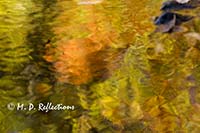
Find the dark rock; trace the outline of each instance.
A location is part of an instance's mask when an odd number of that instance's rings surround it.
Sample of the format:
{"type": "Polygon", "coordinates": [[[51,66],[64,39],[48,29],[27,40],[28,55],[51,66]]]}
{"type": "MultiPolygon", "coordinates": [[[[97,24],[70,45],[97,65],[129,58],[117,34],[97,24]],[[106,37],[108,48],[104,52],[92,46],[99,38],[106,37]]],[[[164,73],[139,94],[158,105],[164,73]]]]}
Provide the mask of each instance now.
{"type": "Polygon", "coordinates": [[[181,24],[190,20],[194,17],[192,16],[186,15],[182,15],[177,13],[169,12],[165,12],[163,13],[158,17],[156,17],[155,21],[154,19],[154,24],[158,26],[157,27],[156,32],[168,33],[175,32],[181,30],[180,24],[181,26],[181,24]]]}

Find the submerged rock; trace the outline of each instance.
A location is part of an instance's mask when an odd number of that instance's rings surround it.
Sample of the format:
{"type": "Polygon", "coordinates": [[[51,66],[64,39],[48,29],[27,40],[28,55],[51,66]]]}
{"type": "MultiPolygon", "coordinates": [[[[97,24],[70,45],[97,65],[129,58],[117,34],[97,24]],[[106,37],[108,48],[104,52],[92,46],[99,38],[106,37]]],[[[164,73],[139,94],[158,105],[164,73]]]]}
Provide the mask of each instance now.
{"type": "Polygon", "coordinates": [[[157,33],[158,32],[168,33],[176,31],[180,31],[181,29],[180,25],[183,23],[188,21],[192,19],[194,17],[187,15],[182,15],[177,13],[169,12],[165,12],[162,14],[158,17],[157,16],[154,22],[154,24],[158,26],[156,29],[157,33]]]}
{"type": "Polygon", "coordinates": [[[186,9],[188,10],[195,11],[198,6],[199,8],[200,4],[200,1],[198,0],[169,0],[165,2],[164,2],[161,7],[162,14],[159,16],[154,20],[154,24],[157,26],[155,31],[158,32],[164,33],[168,33],[184,31],[184,27],[180,26],[183,25],[181,24],[191,20],[195,17],[197,17],[196,13],[192,15],[188,11],[188,14],[177,13],[177,11],[186,10],[186,9]]]}

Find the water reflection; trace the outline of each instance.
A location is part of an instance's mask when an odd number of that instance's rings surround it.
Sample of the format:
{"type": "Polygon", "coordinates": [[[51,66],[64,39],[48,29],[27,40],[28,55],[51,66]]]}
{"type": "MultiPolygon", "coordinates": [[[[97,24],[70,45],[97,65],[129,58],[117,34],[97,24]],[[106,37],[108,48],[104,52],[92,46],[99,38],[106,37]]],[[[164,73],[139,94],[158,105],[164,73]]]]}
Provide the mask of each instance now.
{"type": "MultiPolygon", "coordinates": [[[[0,49],[1,53],[0,58],[0,86],[1,98],[0,103],[5,106],[10,102],[32,102],[36,104],[40,102],[47,102],[52,101],[65,104],[74,104],[80,110],[72,112],[49,112],[47,115],[42,112],[12,112],[7,119],[1,122],[1,131],[6,132],[28,131],[33,132],[46,132],[47,130],[64,132],[67,131],[71,132],[73,123],[75,118],[79,119],[80,114],[85,117],[82,113],[85,109],[80,101],[81,97],[86,97],[94,94],[89,91],[90,84],[108,79],[120,65],[127,48],[132,45],[134,37],[145,32],[152,27],[144,21],[140,23],[145,15],[134,15],[140,12],[148,12],[143,10],[138,10],[138,6],[133,5],[133,1],[121,1],[117,0],[107,1],[85,1],[53,0],[49,1],[43,0],[23,0],[19,1],[15,0],[10,1],[2,0],[0,3],[0,49]],[[17,119],[26,121],[23,123],[17,119]],[[42,128],[34,128],[42,126],[42,128]],[[9,127],[6,125],[12,125],[9,127]]],[[[1,110],[0,115],[7,116],[8,110],[1,110]]],[[[141,7],[147,3],[137,2],[141,7]]]]}
{"type": "MultiPolygon", "coordinates": [[[[194,109],[199,108],[197,103],[199,99],[196,93],[198,91],[199,67],[199,21],[195,20],[190,21],[194,27],[188,34],[181,33],[173,35],[154,34],[150,39],[148,35],[154,30],[152,16],[158,15],[160,3],[156,0],[63,0],[23,0],[19,1],[15,0],[10,1],[6,0],[0,1],[0,70],[0,103],[1,107],[0,114],[1,132],[36,132],[40,133],[47,132],[79,132],[83,133],[92,132],[163,132],[175,132],[184,126],[188,124],[186,118],[187,117],[195,120],[196,114],[191,112],[194,104],[194,109]],[[35,104],[52,102],[75,106],[76,110],[72,111],[49,111],[48,113],[35,111],[31,112],[9,111],[5,108],[6,104],[10,102],[17,102],[26,103],[30,102],[35,104]],[[189,81],[188,77],[193,77],[189,81]],[[184,119],[183,125],[181,119],[184,119]]],[[[167,28],[171,28],[175,25],[171,25],[167,28]]],[[[175,19],[172,16],[173,24],[175,19]]]]}
{"type": "MultiPolygon", "coordinates": [[[[131,41],[136,33],[138,31],[142,31],[136,28],[144,26],[137,23],[135,25],[135,21],[138,21],[142,18],[136,18],[132,21],[133,18],[130,16],[131,10],[126,2],[120,1],[117,2],[111,6],[111,2],[103,1],[100,5],[90,6],[74,6],[75,3],[72,1],[61,1],[63,2],[58,2],[59,14],[55,19],[55,24],[53,28],[53,32],[55,35],[55,39],[50,43],[46,45],[47,49],[46,55],[43,57],[48,61],[52,63],[54,67],[58,81],[76,85],[86,84],[98,80],[103,80],[109,77],[116,68],[120,66],[120,59],[122,59],[126,48],[131,45],[131,41]],[[136,31],[128,29],[134,27],[136,31]]],[[[81,2],[95,2],[93,1],[78,1],[81,2]]]]}

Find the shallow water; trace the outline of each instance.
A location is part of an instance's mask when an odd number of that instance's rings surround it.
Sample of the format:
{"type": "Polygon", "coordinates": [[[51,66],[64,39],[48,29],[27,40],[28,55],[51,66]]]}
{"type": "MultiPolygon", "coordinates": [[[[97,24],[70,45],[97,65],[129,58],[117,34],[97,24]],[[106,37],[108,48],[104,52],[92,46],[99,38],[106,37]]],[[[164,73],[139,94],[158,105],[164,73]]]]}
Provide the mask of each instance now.
{"type": "Polygon", "coordinates": [[[199,21],[198,17],[184,25],[184,32],[168,34],[154,33],[155,27],[152,19],[160,14],[161,1],[151,0],[61,0],[53,0],[49,1],[43,0],[0,0],[0,103],[1,107],[0,112],[0,120],[1,124],[0,131],[7,133],[11,133],[15,132],[24,133],[40,132],[55,133],[59,132],[88,133],[98,132],[102,133],[123,132],[188,132],[195,133],[199,131],[199,118],[200,114],[199,95],[199,74],[200,69],[199,50],[199,21]],[[75,110],[54,111],[22,110],[17,110],[18,104],[30,105],[32,102],[36,107],[40,103],[49,103],[75,106],[75,110]]]}

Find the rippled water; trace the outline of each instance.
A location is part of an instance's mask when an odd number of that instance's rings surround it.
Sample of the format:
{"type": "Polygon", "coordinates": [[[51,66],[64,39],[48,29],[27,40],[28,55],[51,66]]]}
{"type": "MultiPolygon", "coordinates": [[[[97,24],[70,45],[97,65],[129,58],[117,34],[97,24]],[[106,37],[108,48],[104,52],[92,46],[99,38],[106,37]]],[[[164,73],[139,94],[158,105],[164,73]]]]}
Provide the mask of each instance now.
{"type": "MultiPolygon", "coordinates": [[[[10,117],[2,117],[7,120],[2,121],[1,128],[2,132],[17,132],[23,130],[29,132],[45,132],[49,130],[48,132],[71,132],[71,119],[64,120],[64,116],[69,116],[69,112],[64,112],[60,113],[56,112],[46,114],[38,112],[20,112],[6,113],[5,104],[12,102],[16,103],[18,102],[22,103],[33,102],[35,103],[52,101],[56,103],[61,102],[65,104],[74,104],[80,106],[78,96],[84,94],[83,90],[78,94],[75,85],[89,84],[105,80],[111,76],[114,70],[120,66],[120,63],[126,50],[132,43],[133,38],[138,34],[142,34],[151,28],[149,21],[150,18],[147,9],[143,8],[149,2],[142,3],[138,1],[136,5],[131,1],[116,0],[108,1],[91,1],[53,0],[49,1],[41,0],[24,0],[19,1],[15,0],[10,1],[6,0],[0,1],[0,20],[1,32],[0,45],[1,49],[0,62],[1,77],[0,81],[1,93],[1,104],[4,108],[0,115],[6,114],[10,117]],[[141,23],[144,17],[149,17],[141,23]],[[19,121],[25,121],[23,124],[19,121]],[[10,127],[6,126],[10,123],[10,127]]],[[[71,114],[75,118],[81,113],[82,107],[75,113],[71,114]]]]}
{"type": "MultiPolygon", "coordinates": [[[[188,44],[187,35],[195,35],[193,34],[187,34],[181,43],[180,39],[183,33],[178,33],[175,35],[168,35],[154,34],[153,18],[158,15],[161,1],[151,0],[83,0],[0,0],[0,6],[0,109],[0,131],[7,133],[30,133],[34,132],[43,133],[72,132],[76,133],[115,132],[163,132],[165,128],[161,126],[163,122],[169,123],[169,131],[176,131],[171,129],[178,122],[187,120],[182,115],[188,111],[186,108],[190,107],[199,108],[195,103],[199,100],[199,96],[197,96],[198,80],[199,65],[199,52],[196,47],[192,47],[188,44]],[[8,103],[22,103],[27,104],[32,103],[36,104],[41,103],[46,103],[50,102],[68,105],[74,105],[77,109],[73,111],[51,111],[47,113],[40,111],[10,111],[6,108],[8,103]],[[185,96],[187,107],[176,104],[181,102],[185,96]],[[171,99],[175,100],[168,104],[163,104],[171,99]],[[160,118],[169,115],[168,120],[160,118]],[[185,80],[188,75],[193,80],[185,80]],[[161,106],[153,108],[154,104],[161,106]],[[161,123],[154,124],[160,119],[161,123]],[[162,115],[158,115],[160,111],[162,115]]],[[[187,24],[188,31],[199,31],[199,21],[195,19],[191,25],[196,28],[190,28],[187,24]]],[[[193,127],[196,124],[192,123],[187,126],[193,127]]],[[[196,43],[194,37],[192,43],[196,43]]],[[[191,131],[188,127],[187,131],[191,131]]],[[[177,129],[179,132],[179,125],[177,129]]]]}
{"type": "MultiPolygon", "coordinates": [[[[131,45],[131,41],[136,33],[139,34],[143,29],[148,30],[147,20],[139,24],[139,22],[142,16],[132,16],[136,13],[130,11],[132,10],[128,1],[73,1],[53,1],[49,2],[29,0],[30,1],[10,2],[1,1],[2,12],[1,17],[1,40],[2,56],[1,61],[2,71],[2,75],[11,75],[13,74],[20,75],[22,79],[24,75],[35,79],[29,75],[30,71],[36,71],[33,76],[39,75],[43,78],[50,75],[61,81],[71,84],[86,84],[97,78],[100,79],[105,77],[104,75],[110,75],[109,72],[121,63],[116,63],[122,56],[126,48],[131,45]],[[78,81],[81,76],[83,81],[78,81]],[[88,4],[80,4],[80,3],[88,2],[88,4]],[[48,73],[54,73],[52,75],[48,73]]],[[[136,6],[135,12],[145,12],[146,9],[138,11],[136,6]]],[[[1,82],[14,82],[5,77],[5,81],[1,82]]],[[[140,15],[148,16],[148,14],[142,14],[140,15]]],[[[48,82],[53,82],[49,80],[48,82]]]]}

